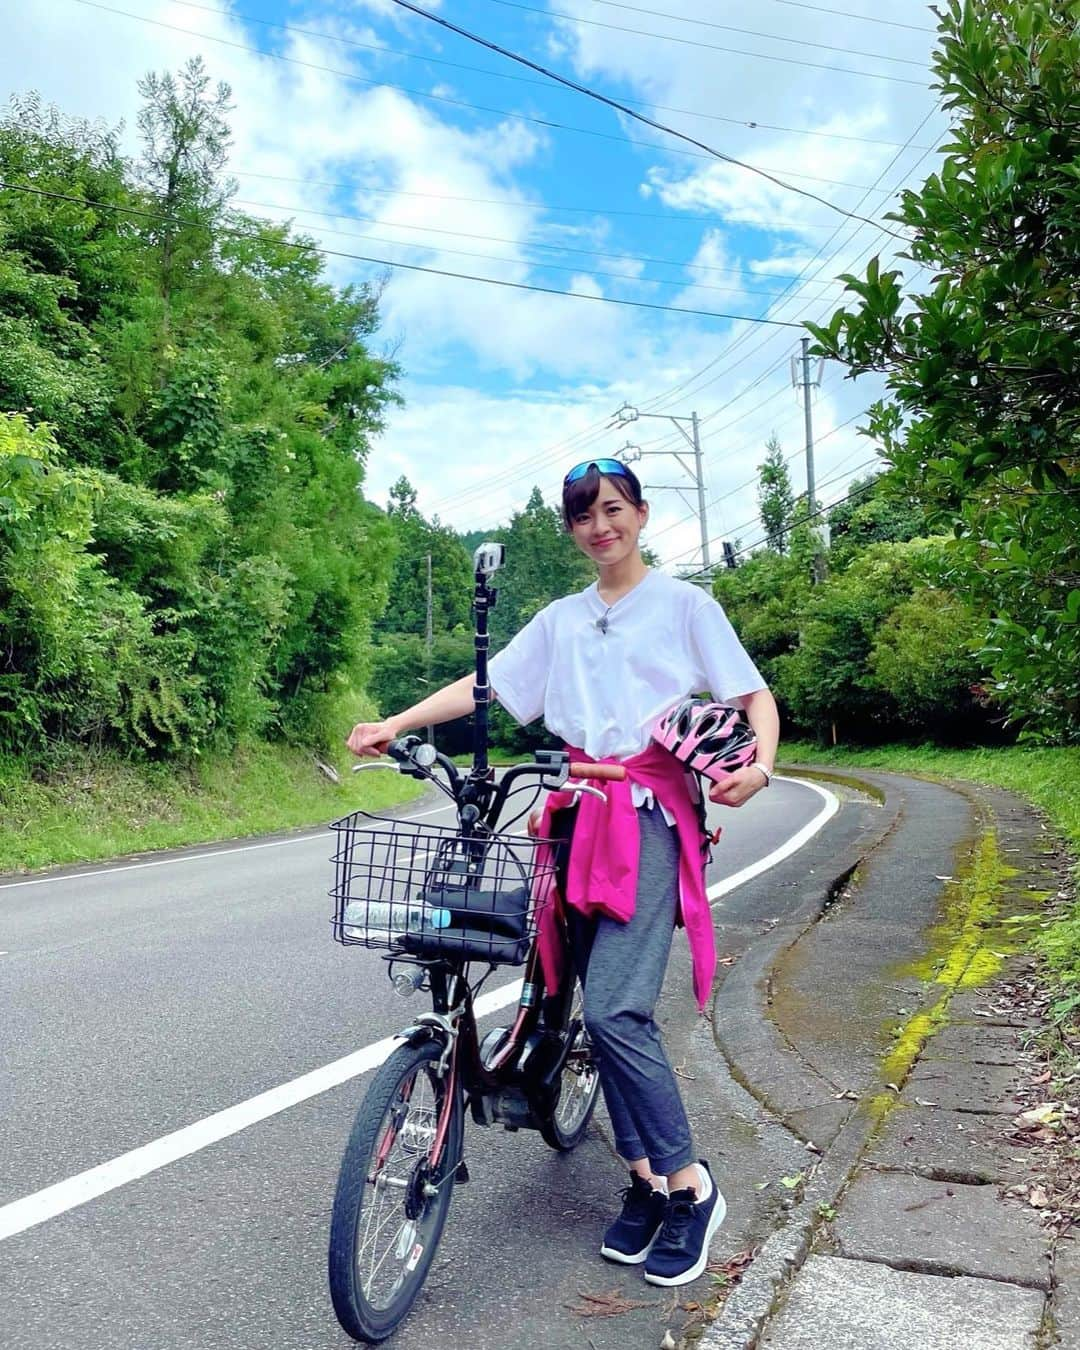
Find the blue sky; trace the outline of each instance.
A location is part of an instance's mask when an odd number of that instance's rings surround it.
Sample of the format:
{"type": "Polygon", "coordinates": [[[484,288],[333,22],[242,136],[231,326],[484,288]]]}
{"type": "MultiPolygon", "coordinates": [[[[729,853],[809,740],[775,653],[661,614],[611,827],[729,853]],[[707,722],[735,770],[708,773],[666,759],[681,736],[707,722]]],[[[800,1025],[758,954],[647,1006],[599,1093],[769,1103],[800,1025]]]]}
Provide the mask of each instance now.
{"type": "MultiPolygon", "coordinates": [[[[711,312],[712,318],[529,292],[334,258],[328,264],[336,281],[384,278],[382,343],[402,362],[406,402],[371,455],[367,490],[378,502],[403,471],[419,487],[420,507],[465,530],[503,522],[537,484],[553,500],[563,471],[578,459],[615,452],[627,440],[655,453],[682,445],[668,414],[701,418],[712,538],[757,539],[752,480],[771,431],[781,438],[797,489],[803,486],[803,421],[788,368],[800,332],[748,321],[824,318],[841,298],[834,277],[900,245],[886,233],[652,130],[382,0],[287,3],[283,0],[111,0],[107,8],[75,0],[25,0],[5,19],[0,88],[36,88],[68,113],[134,124],[137,77],[201,53],[213,75],[233,85],[237,203],[255,214],[290,218],[328,249],[585,295],[711,312]],[[624,401],[655,415],[628,428],[608,426],[624,401]]],[[[933,15],[915,0],[884,6],[868,0],[755,0],[439,0],[435,12],[836,205],[879,222],[901,186],[919,183],[935,165],[946,122],[929,87],[933,15]]],[[[819,496],[833,501],[874,451],[857,433],[858,413],[880,391],[827,366],[815,402],[819,496]]],[[[675,459],[645,460],[654,506],[650,538],[667,567],[699,562],[697,521],[674,486],[690,484],[675,459]]]]}

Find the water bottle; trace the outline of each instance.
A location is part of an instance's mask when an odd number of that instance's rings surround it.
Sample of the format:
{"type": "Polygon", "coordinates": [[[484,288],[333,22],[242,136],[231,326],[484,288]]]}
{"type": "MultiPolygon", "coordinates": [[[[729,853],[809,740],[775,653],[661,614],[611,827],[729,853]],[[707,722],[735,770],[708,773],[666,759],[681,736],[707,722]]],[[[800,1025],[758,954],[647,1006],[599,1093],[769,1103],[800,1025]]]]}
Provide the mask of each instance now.
{"type": "Polygon", "coordinates": [[[420,903],[355,900],[349,903],[343,915],[344,931],[347,937],[363,940],[368,939],[396,940],[407,932],[414,933],[429,929],[442,929],[450,926],[452,915],[448,909],[429,907],[420,903]]]}

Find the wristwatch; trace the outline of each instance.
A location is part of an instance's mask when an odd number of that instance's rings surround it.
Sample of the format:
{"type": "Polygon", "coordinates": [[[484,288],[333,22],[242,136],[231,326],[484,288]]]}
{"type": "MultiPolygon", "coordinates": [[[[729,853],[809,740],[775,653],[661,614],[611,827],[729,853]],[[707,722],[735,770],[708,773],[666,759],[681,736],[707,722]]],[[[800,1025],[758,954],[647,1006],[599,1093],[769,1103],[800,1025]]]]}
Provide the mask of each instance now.
{"type": "Polygon", "coordinates": [[[759,770],[764,775],[766,782],[766,786],[771,785],[772,777],[772,771],[768,769],[762,764],[756,761],[752,761],[751,766],[759,770]]]}

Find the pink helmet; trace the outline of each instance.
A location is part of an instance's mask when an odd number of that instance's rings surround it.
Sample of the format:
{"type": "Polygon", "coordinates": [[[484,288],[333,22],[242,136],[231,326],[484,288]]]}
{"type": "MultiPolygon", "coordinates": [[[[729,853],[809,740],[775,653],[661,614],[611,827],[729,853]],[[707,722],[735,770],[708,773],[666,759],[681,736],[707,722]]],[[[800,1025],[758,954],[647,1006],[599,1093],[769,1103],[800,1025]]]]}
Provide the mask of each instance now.
{"type": "Polygon", "coordinates": [[[736,707],[688,696],[660,717],[653,730],[653,739],[690,768],[715,780],[752,762],[756,752],[756,737],[744,714],[736,707]]]}

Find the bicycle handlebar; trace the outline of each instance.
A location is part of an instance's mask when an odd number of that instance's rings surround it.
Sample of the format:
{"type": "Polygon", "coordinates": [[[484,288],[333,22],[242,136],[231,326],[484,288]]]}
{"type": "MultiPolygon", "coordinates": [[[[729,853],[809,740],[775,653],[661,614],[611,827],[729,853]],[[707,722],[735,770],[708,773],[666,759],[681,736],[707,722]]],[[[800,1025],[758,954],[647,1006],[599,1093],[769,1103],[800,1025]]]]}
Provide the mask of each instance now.
{"type": "Polygon", "coordinates": [[[588,763],[570,762],[567,775],[572,779],[591,779],[603,781],[625,781],[627,776],[625,767],[617,764],[588,763]]]}

